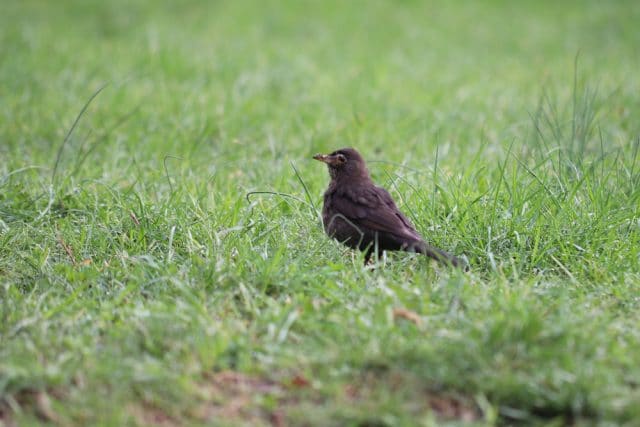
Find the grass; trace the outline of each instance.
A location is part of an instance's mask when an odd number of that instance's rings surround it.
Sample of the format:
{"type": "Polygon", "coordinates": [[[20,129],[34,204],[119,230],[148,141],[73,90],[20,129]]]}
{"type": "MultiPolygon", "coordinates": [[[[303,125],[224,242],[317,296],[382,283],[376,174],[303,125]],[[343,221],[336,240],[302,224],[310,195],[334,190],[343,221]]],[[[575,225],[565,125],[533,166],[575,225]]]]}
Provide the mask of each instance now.
{"type": "Polygon", "coordinates": [[[640,102],[638,5],[632,1],[502,2],[219,2],[67,1],[62,4],[31,0],[4,4],[0,23],[0,425],[475,425],[633,425],[640,417],[640,309],[640,102]],[[473,268],[469,275],[437,266],[410,254],[389,254],[373,269],[362,266],[362,257],[325,238],[318,214],[328,175],[310,156],[344,146],[356,146],[368,160],[374,180],[388,188],[423,234],[435,245],[468,257],[473,268]]]}

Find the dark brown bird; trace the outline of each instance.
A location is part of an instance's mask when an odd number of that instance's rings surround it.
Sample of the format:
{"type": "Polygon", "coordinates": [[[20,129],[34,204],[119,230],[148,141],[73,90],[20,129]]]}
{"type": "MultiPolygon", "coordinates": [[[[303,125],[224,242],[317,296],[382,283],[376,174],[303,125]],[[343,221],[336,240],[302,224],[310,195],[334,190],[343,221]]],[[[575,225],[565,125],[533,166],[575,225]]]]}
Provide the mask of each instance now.
{"type": "Polygon", "coordinates": [[[359,153],[354,148],[344,148],[327,155],[317,154],[312,158],[327,163],[331,181],[325,193],[322,214],[324,228],[327,235],[352,248],[365,251],[365,263],[376,250],[379,256],[384,250],[417,252],[424,254],[443,263],[467,269],[466,262],[440,249],[428,245],[406,217],[400,212],[389,193],[383,188],[375,185],[370,178],[365,162],[359,153]]]}

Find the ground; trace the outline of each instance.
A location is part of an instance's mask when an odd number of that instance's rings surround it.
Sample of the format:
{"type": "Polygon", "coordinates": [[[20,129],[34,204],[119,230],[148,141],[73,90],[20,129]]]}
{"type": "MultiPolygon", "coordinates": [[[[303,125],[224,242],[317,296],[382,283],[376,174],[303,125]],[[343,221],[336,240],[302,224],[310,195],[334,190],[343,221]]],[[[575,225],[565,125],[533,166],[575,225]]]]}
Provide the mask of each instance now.
{"type": "Polygon", "coordinates": [[[635,425],[640,417],[640,73],[640,2],[552,1],[299,1],[253,2],[29,1],[3,3],[0,26],[0,425],[319,425],[635,425]],[[386,187],[419,230],[433,244],[470,259],[470,273],[445,268],[413,254],[390,254],[365,267],[362,256],[325,237],[318,214],[329,174],[311,155],[347,146],[361,150],[376,182],[386,187]]]}

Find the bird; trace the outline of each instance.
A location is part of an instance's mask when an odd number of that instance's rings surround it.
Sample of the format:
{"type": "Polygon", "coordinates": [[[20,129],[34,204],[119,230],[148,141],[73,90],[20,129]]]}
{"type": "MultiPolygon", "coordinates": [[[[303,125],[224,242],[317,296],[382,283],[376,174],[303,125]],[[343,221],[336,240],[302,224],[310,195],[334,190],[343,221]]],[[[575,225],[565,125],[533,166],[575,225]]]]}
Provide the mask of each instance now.
{"type": "Polygon", "coordinates": [[[365,252],[365,265],[375,252],[378,257],[385,251],[403,251],[421,253],[442,263],[468,270],[468,264],[465,260],[428,244],[404,214],[399,210],[389,192],[382,187],[375,185],[371,178],[365,162],[359,152],[353,148],[342,148],[327,154],[316,154],[312,158],[327,164],[330,177],[330,182],[323,198],[322,219],[324,230],[327,235],[351,248],[365,252]]]}

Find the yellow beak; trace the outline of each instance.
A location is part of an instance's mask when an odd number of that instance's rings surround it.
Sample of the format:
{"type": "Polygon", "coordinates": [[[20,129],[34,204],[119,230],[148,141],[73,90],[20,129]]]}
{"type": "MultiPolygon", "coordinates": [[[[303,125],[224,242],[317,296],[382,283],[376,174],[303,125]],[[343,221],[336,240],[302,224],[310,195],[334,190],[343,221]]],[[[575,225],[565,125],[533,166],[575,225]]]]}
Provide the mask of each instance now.
{"type": "Polygon", "coordinates": [[[313,156],[313,159],[323,162],[327,164],[335,164],[336,160],[335,156],[328,155],[324,154],[317,154],[313,156]]]}

